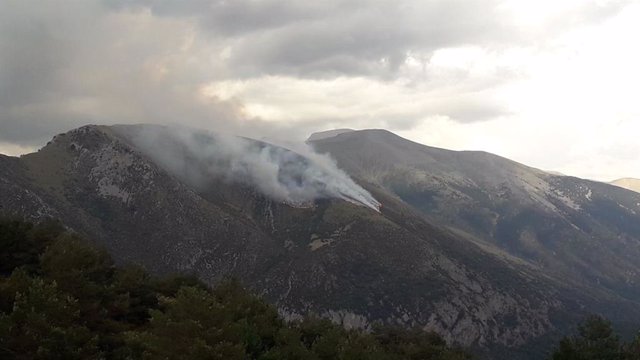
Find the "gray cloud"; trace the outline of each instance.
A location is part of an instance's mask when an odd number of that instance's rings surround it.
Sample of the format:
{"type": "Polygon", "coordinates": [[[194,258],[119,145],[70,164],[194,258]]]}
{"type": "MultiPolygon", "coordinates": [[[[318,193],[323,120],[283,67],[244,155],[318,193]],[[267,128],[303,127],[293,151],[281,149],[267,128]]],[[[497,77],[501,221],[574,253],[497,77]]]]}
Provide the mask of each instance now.
{"type": "Polygon", "coordinates": [[[285,27],[292,24],[333,17],[337,14],[353,12],[367,6],[367,1],[357,0],[324,1],[320,2],[269,0],[254,1],[250,0],[236,0],[232,1],[220,0],[190,0],[177,2],[170,0],[117,0],[111,1],[105,0],[104,4],[108,7],[116,10],[131,9],[149,9],[154,15],[168,17],[190,17],[196,19],[199,25],[215,37],[236,37],[250,33],[285,27]]]}
{"type": "Polygon", "coordinates": [[[410,51],[428,54],[439,47],[481,42],[502,42],[515,33],[495,16],[496,1],[361,1],[341,0],[305,3],[297,1],[218,1],[208,2],[197,0],[177,8],[175,4],[164,1],[135,1],[128,3],[148,7],[155,13],[162,16],[192,16],[215,37],[229,37],[233,39],[231,46],[231,61],[234,65],[230,76],[256,76],[264,74],[285,74],[303,77],[330,77],[344,75],[373,75],[381,77],[391,77],[410,51]]]}
{"type": "Polygon", "coordinates": [[[339,0],[317,2],[283,1],[251,1],[247,0],[220,1],[189,0],[185,1],[121,0],[105,2],[114,10],[148,8],[156,16],[193,18],[213,39],[230,41],[232,67],[228,76],[255,76],[265,74],[289,74],[305,77],[327,77],[353,74],[387,76],[394,73],[410,51],[429,53],[437,48],[479,42],[502,42],[515,33],[495,15],[496,0],[478,1],[367,1],[339,0]]]}
{"type": "Polygon", "coordinates": [[[392,78],[409,53],[416,53],[428,58],[435,49],[472,44],[497,48],[516,43],[520,46],[538,43],[539,39],[561,29],[588,23],[595,23],[614,15],[630,1],[613,1],[604,3],[586,2],[582,6],[558,13],[536,32],[522,30],[501,5],[504,1],[490,0],[417,1],[413,0],[373,1],[334,0],[319,2],[304,2],[292,0],[278,0],[255,1],[247,0],[225,1],[188,0],[179,2],[164,0],[121,0],[108,3],[116,9],[147,8],[159,17],[192,17],[207,34],[218,40],[229,41],[231,67],[227,77],[250,77],[268,74],[291,75],[301,77],[323,78],[347,75],[362,75],[392,78]]]}
{"type": "MultiPolygon", "coordinates": [[[[247,116],[238,100],[223,101],[199,96],[201,87],[213,81],[276,75],[329,79],[342,76],[364,76],[383,81],[393,80],[409,54],[416,54],[428,60],[433,51],[445,47],[476,45],[491,48],[533,42],[541,35],[523,32],[505,16],[498,0],[474,1],[389,1],[339,0],[316,2],[285,0],[250,1],[162,0],[71,0],[63,2],[24,0],[0,1],[0,141],[19,144],[41,144],[55,133],[88,123],[181,123],[209,129],[225,130],[257,137],[286,132],[301,139],[317,124],[294,125],[261,121],[247,116]]],[[[572,17],[555,17],[546,31],[577,24],[602,21],[618,11],[627,2],[609,2],[605,6],[589,3],[572,12],[572,17]]],[[[441,112],[462,122],[484,120],[504,113],[503,109],[477,101],[463,99],[459,108],[445,108],[441,112]]],[[[488,88],[505,79],[494,79],[481,86],[488,88]]],[[[397,119],[398,126],[403,127],[412,120],[397,119]]],[[[386,121],[392,129],[396,120],[390,119],[386,121]]]]}
{"type": "Polygon", "coordinates": [[[154,19],[136,18],[132,15],[117,17],[107,12],[97,3],[78,1],[65,2],[65,6],[60,7],[53,3],[46,5],[33,1],[6,1],[0,5],[0,140],[26,144],[41,143],[55,133],[88,123],[141,122],[178,123],[185,121],[204,127],[218,126],[231,129],[251,119],[243,119],[241,105],[230,102],[223,103],[210,99],[198,99],[198,87],[213,76],[206,71],[207,65],[193,63],[190,56],[203,57],[192,50],[180,51],[187,33],[182,27],[170,23],[148,24],[154,19]],[[174,34],[175,29],[186,34],[174,34]]]}

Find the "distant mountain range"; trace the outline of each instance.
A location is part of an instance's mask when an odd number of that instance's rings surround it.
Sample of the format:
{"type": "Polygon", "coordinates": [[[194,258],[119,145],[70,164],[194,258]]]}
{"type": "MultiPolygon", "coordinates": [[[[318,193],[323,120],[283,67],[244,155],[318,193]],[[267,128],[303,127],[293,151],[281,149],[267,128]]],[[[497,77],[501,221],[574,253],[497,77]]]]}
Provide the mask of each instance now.
{"type": "Polygon", "coordinates": [[[308,142],[317,152],[331,155],[341,170],[337,170],[327,158],[302,150],[291,150],[251,139],[227,139],[205,132],[186,132],[160,126],[87,126],[59,135],[38,152],[17,158],[0,155],[0,212],[36,219],[47,217],[59,218],[70,228],[94,238],[122,262],[136,262],[157,273],[193,272],[211,284],[227,276],[238,277],[292,319],[312,311],[349,327],[367,327],[378,322],[435,329],[449,341],[490,351],[494,359],[542,358],[556,337],[571,328],[589,312],[602,313],[621,326],[640,323],[640,194],[622,188],[567,176],[556,176],[485,152],[455,152],[417,144],[383,130],[341,130],[312,136],[308,142]]]}
{"type": "Polygon", "coordinates": [[[640,192],[640,179],[630,178],[622,178],[611,182],[611,184],[631,190],[636,192],[640,192]]]}

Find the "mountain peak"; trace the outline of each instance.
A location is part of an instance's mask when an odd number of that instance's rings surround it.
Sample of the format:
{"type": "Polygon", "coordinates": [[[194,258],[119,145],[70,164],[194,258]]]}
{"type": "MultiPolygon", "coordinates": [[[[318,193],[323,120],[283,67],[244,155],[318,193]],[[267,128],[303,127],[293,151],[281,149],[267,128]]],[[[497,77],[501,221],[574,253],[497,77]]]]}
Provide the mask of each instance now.
{"type": "Polygon", "coordinates": [[[353,132],[356,130],[344,128],[342,129],[335,129],[313,133],[308,137],[307,142],[320,140],[323,139],[334,137],[341,134],[346,133],[353,132]]]}
{"type": "Polygon", "coordinates": [[[308,141],[318,141],[339,139],[343,140],[349,138],[354,138],[371,140],[382,141],[399,141],[413,143],[422,147],[430,147],[430,146],[415,142],[405,138],[389,130],[380,128],[373,128],[371,129],[351,130],[343,129],[339,129],[313,134],[309,137],[308,141]]]}

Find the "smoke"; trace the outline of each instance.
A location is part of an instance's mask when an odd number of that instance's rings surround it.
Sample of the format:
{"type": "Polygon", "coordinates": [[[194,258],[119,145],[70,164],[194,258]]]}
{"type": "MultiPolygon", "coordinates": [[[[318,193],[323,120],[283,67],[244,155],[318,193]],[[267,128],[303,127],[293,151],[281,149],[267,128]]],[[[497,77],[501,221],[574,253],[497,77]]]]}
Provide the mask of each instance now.
{"type": "Polygon", "coordinates": [[[268,197],[295,206],[309,204],[318,199],[335,198],[351,202],[378,211],[380,203],[367,191],[353,181],[346,173],[339,169],[334,161],[326,155],[317,154],[308,146],[297,147],[295,151],[260,141],[230,135],[183,128],[145,125],[143,126],[116,126],[116,131],[128,139],[138,148],[166,169],[195,186],[205,186],[212,178],[249,185],[268,197]]]}

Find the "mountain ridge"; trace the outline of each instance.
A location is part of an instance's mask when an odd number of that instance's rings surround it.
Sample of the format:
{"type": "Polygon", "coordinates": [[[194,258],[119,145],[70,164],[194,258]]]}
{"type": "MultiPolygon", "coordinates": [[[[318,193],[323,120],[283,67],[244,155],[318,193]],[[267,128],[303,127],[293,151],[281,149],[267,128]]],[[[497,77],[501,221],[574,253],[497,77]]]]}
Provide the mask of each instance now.
{"type": "MultiPolygon", "coordinates": [[[[560,236],[570,236],[586,246],[599,246],[597,241],[592,241],[591,236],[605,237],[618,242],[622,247],[626,240],[635,255],[638,250],[638,230],[634,225],[638,220],[640,201],[638,194],[605,184],[566,176],[557,176],[487,153],[451,151],[419,145],[386,132],[351,133],[314,142],[314,147],[321,152],[327,152],[336,159],[339,165],[356,178],[366,179],[391,192],[439,223],[465,230],[515,255],[542,265],[554,264],[559,268],[565,265],[553,261],[556,248],[567,244],[560,236]],[[616,227],[624,224],[632,238],[619,241],[616,227]],[[527,229],[527,224],[540,223],[539,229],[552,225],[549,234],[536,234],[537,229],[527,229]],[[550,234],[556,238],[552,244],[540,243],[539,235],[549,238],[550,234]],[[379,145],[381,134],[385,139],[385,148],[381,152],[379,145]],[[622,223],[606,212],[613,212],[624,219],[622,223]],[[520,243],[511,241],[512,237],[521,238],[520,243]],[[599,231],[610,226],[612,231],[599,231]],[[600,210],[604,205],[609,209],[605,212],[600,210]],[[510,223],[502,223],[506,218],[510,223]]],[[[626,281],[633,281],[632,287],[637,295],[637,266],[633,265],[632,258],[623,251],[614,256],[623,256],[631,275],[616,284],[623,286],[626,281]]],[[[590,255],[595,264],[603,253],[595,251],[590,255]]],[[[591,268],[585,265],[575,272],[579,275],[581,271],[591,272],[591,268]]],[[[571,254],[567,247],[566,253],[569,258],[571,254]]],[[[575,259],[577,267],[581,260],[575,259]]]]}
{"type": "MultiPolygon", "coordinates": [[[[335,142],[319,140],[329,152],[352,178],[383,204],[380,212],[336,198],[315,199],[310,205],[297,206],[272,199],[250,184],[210,175],[202,182],[189,182],[189,175],[207,168],[211,164],[169,143],[164,143],[182,167],[162,166],[150,152],[114,127],[87,126],[57,136],[39,152],[18,158],[0,157],[0,190],[0,210],[33,218],[56,217],[78,232],[92,236],[121,262],[135,262],[159,274],[179,271],[195,273],[210,285],[227,276],[236,276],[290,318],[296,318],[297,314],[315,312],[347,327],[368,327],[377,321],[436,330],[451,342],[494,349],[505,359],[528,348],[530,358],[544,353],[544,340],[563,332],[588,311],[604,312],[616,321],[640,319],[636,300],[611,288],[582,282],[570,272],[552,271],[544,263],[527,257],[488,238],[482,230],[429,213],[418,202],[389,186],[385,171],[394,175],[395,169],[381,156],[371,163],[369,157],[394,146],[386,142],[365,145],[365,158],[347,157],[340,145],[356,146],[358,141],[335,142]],[[368,178],[365,170],[375,173],[378,178],[368,178]]],[[[458,186],[483,181],[460,178],[469,166],[462,161],[438,165],[450,154],[440,148],[433,157],[412,156],[411,150],[422,148],[400,142],[415,166],[422,159],[433,166],[432,170],[445,171],[459,167],[459,173],[449,176],[458,186]]],[[[566,207],[569,200],[548,200],[539,195],[537,200],[566,207]]],[[[487,158],[488,154],[472,155],[476,162],[487,158]]],[[[392,153],[392,161],[399,164],[403,157],[392,153]]],[[[466,199],[449,196],[450,204],[466,199]]],[[[458,194],[469,196],[463,187],[457,188],[458,194]]],[[[354,135],[347,133],[330,139],[354,135]]],[[[496,160],[494,166],[506,164],[496,160]]]]}
{"type": "Polygon", "coordinates": [[[609,183],[616,186],[617,186],[636,192],[640,192],[640,179],[632,178],[620,178],[609,183]]]}

